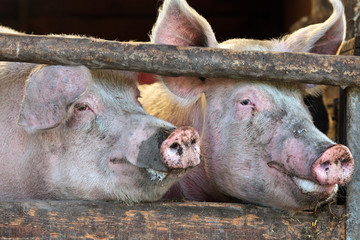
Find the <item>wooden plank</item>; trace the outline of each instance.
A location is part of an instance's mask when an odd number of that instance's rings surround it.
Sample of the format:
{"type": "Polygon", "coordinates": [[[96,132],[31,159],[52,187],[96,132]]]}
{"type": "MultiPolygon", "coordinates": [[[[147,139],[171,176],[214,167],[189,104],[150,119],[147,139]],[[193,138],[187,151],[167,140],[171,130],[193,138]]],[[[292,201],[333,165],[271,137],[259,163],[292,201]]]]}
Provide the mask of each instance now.
{"type": "Polygon", "coordinates": [[[351,151],[353,155],[355,162],[355,170],[352,181],[348,184],[347,191],[348,194],[347,199],[347,209],[349,217],[347,221],[347,239],[350,240],[354,239],[358,239],[360,232],[360,167],[360,144],[359,140],[360,132],[360,113],[359,109],[360,103],[360,88],[346,88],[346,120],[347,118],[346,128],[347,144],[351,151]]]}
{"type": "Polygon", "coordinates": [[[345,239],[345,223],[344,206],[330,205],[318,214],[310,212],[302,212],[294,214],[272,209],[240,204],[188,202],[176,203],[171,202],[165,203],[144,203],[131,206],[117,202],[60,201],[29,201],[21,202],[14,201],[10,202],[0,202],[0,234],[1,238],[62,239],[206,239],[345,239]]]}
{"type": "Polygon", "coordinates": [[[346,41],[343,43],[340,51],[340,55],[355,56],[360,56],[360,39],[359,37],[355,37],[351,39],[347,41],[346,41]]]}
{"type": "MultiPolygon", "coordinates": [[[[347,125],[343,127],[346,144],[351,151],[355,161],[355,169],[352,180],[347,186],[347,197],[346,202],[348,219],[346,225],[346,239],[349,240],[358,239],[360,231],[360,155],[360,116],[359,108],[360,104],[360,87],[349,87],[345,89],[345,96],[344,105],[346,118],[341,120],[343,120],[342,124],[347,125]]],[[[360,37],[355,37],[345,42],[344,42],[340,51],[340,55],[360,56],[360,37]]]]}
{"type": "MultiPolygon", "coordinates": [[[[346,125],[347,143],[353,154],[356,164],[356,169],[352,180],[349,184],[347,191],[347,212],[349,216],[346,229],[346,240],[352,240],[359,239],[360,225],[360,182],[359,169],[360,161],[359,157],[360,152],[359,143],[359,127],[360,122],[359,118],[360,90],[356,88],[348,88],[346,91],[346,114],[347,118],[346,125]]],[[[360,6],[358,0],[343,0],[345,8],[347,27],[346,38],[351,39],[360,34],[360,6]]],[[[353,40],[353,46],[347,49],[353,49],[352,54],[360,56],[359,45],[359,39],[357,38],[353,40]]]]}
{"type": "Polygon", "coordinates": [[[76,65],[81,64],[93,68],[105,68],[154,73],[161,75],[178,76],[199,76],[207,78],[226,78],[267,81],[322,84],[346,86],[360,85],[360,58],[351,56],[333,56],[304,53],[295,53],[248,51],[241,52],[232,50],[209,48],[168,46],[169,45],[156,45],[145,43],[126,43],[89,38],[66,38],[50,36],[18,35],[0,34],[0,61],[19,61],[51,64],[76,65]]]}
{"type": "Polygon", "coordinates": [[[346,34],[346,39],[348,40],[360,34],[360,20],[359,16],[360,12],[360,8],[359,1],[357,0],[342,0],[343,4],[345,8],[346,23],[347,27],[346,34]]]}

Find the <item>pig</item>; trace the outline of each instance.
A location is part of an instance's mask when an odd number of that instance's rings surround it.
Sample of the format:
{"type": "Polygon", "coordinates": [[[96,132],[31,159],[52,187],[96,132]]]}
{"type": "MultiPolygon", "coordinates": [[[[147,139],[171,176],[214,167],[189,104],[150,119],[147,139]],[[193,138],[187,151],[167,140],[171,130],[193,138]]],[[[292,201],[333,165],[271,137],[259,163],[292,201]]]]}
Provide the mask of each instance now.
{"type": "MultiPolygon", "coordinates": [[[[94,200],[117,200],[129,203],[155,201],[161,199],[168,189],[191,169],[200,163],[199,134],[191,127],[176,127],[169,123],[146,114],[138,100],[139,91],[136,85],[137,73],[111,70],[90,70],[83,66],[69,66],[47,65],[13,62],[0,62],[0,164],[0,199],[71,199],[94,200]]],[[[17,31],[0,26],[0,33],[17,33],[17,31]]]]}
{"type": "MultiPolygon", "coordinates": [[[[190,125],[200,132],[202,162],[199,167],[190,172],[169,190],[165,197],[171,199],[182,199],[198,201],[237,201],[293,211],[310,210],[334,198],[339,186],[350,181],[354,168],[354,160],[348,148],[331,140],[314,126],[312,118],[303,100],[310,86],[305,84],[226,79],[207,79],[200,77],[178,77],[158,76],[159,81],[150,85],[143,85],[140,90],[142,96],[140,100],[147,112],[155,116],[170,122],[177,126],[190,125]]],[[[183,0],[165,0],[151,34],[151,42],[158,44],[220,48],[238,50],[297,52],[307,52],[323,54],[335,54],[344,38],[345,30],[345,21],[342,3],[338,0],[331,0],[334,11],[328,20],[322,23],[306,27],[279,39],[265,40],[243,39],[232,39],[218,43],[209,23],[183,0]]],[[[145,74],[143,78],[151,78],[145,74]]]]}

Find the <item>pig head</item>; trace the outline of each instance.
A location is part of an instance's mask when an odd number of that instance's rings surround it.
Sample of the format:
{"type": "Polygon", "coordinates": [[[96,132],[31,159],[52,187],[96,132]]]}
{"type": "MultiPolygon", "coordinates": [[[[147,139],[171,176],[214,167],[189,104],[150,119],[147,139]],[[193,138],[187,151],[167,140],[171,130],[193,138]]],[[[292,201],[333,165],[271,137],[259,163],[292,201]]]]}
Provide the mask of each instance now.
{"type": "Polygon", "coordinates": [[[146,114],[138,100],[139,94],[135,81],[137,77],[136,73],[107,70],[89,70],[85,67],[55,66],[0,62],[0,103],[2,112],[0,116],[0,135],[2,140],[0,144],[0,199],[23,199],[28,198],[51,199],[119,200],[128,202],[153,201],[160,199],[172,185],[182,177],[187,170],[200,163],[199,136],[192,127],[181,127],[177,129],[171,124],[146,114]]]}
{"type": "MultiPolygon", "coordinates": [[[[161,82],[141,88],[144,107],[151,114],[166,120],[178,126],[192,125],[201,133],[202,151],[204,162],[201,167],[188,174],[167,194],[167,198],[183,198],[202,201],[228,201],[236,199],[268,206],[295,210],[310,209],[333,198],[337,191],[339,184],[344,184],[349,181],[354,169],[354,162],[348,147],[334,143],[314,126],[311,116],[303,101],[308,85],[280,83],[243,81],[228,79],[207,79],[192,77],[160,77],[161,82]]],[[[337,0],[331,0],[334,10],[330,18],[323,23],[308,26],[282,38],[272,40],[232,39],[219,44],[208,22],[202,17],[183,0],[165,0],[151,35],[152,42],[162,44],[224,48],[236,50],[248,50],[302,52],[329,54],[335,54],[344,38],[345,30],[345,21],[342,3],[337,0]]]]}

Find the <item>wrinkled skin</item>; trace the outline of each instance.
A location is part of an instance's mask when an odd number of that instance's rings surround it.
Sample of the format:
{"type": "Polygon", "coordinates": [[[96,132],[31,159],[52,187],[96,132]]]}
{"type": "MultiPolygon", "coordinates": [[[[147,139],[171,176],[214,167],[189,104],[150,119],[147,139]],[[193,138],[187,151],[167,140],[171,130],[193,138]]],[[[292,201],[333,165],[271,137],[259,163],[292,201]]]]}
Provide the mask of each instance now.
{"type": "MultiPolygon", "coordinates": [[[[199,136],[191,126],[177,129],[171,124],[146,114],[138,100],[139,92],[135,84],[136,73],[106,70],[89,70],[84,67],[51,66],[22,63],[14,63],[0,62],[0,135],[2,140],[0,144],[0,199],[60,199],[119,200],[128,202],[153,201],[160,199],[172,185],[177,181],[190,169],[200,163],[199,136]]],[[[1,27],[3,32],[8,30],[1,27]]]]}
{"type": "MultiPolygon", "coordinates": [[[[279,208],[294,210],[310,209],[333,198],[340,184],[344,184],[349,181],[354,169],[354,162],[350,152],[345,146],[336,144],[315,127],[310,114],[303,101],[308,85],[270,83],[243,81],[227,79],[201,79],[193,77],[160,77],[161,82],[140,88],[144,108],[151,114],[168,121],[178,126],[191,125],[201,133],[201,149],[204,163],[186,176],[168,192],[167,199],[187,199],[201,201],[230,201],[239,200],[279,208]]],[[[153,43],[187,46],[197,46],[247,50],[308,52],[328,54],[335,54],[344,37],[345,23],[342,4],[336,0],[332,1],[335,10],[332,16],[324,23],[307,27],[280,39],[263,41],[247,39],[234,39],[218,44],[210,25],[183,0],[165,0],[157,21],[153,29],[151,39],[153,43]]]]}

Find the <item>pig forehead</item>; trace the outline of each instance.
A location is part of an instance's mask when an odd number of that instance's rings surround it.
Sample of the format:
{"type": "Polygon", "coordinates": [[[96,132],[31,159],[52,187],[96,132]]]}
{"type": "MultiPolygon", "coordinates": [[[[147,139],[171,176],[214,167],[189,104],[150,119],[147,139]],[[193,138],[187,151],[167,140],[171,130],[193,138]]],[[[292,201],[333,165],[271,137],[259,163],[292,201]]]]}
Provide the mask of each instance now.
{"type": "Polygon", "coordinates": [[[216,80],[214,85],[206,92],[207,101],[209,102],[209,107],[214,108],[221,109],[225,111],[231,110],[238,101],[245,99],[249,99],[256,105],[258,110],[263,111],[261,110],[281,109],[288,112],[297,111],[304,111],[304,105],[300,88],[285,84],[273,84],[257,82],[250,82],[230,80],[225,80],[225,84],[221,81],[216,80]]]}
{"type": "Polygon", "coordinates": [[[93,71],[92,70],[93,84],[92,88],[94,92],[97,92],[103,96],[103,98],[115,98],[119,99],[121,98],[126,99],[128,98],[133,100],[135,95],[139,93],[135,82],[133,78],[127,74],[121,71],[101,70],[93,71]]]}
{"type": "Polygon", "coordinates": [[[91,89],[91,93],[96,96],[98,96],[95,98],[101,99],[101,102],[106,105],[110,105],[117,106],[115,105],[123,106],[127,106],[132,105],[133,102],[135,105],[135,97],[138,91],[136,87],[135,86],[123,85],[122,84],[118,85],[107,85],[103,83],[97,83],[95,82],[92,87],[91,89]]]}
{"type": "Polygon", "coordinates": [[[293,85],[285,84],[274,84],[258,82],[245,81],[227,80],[222,81],[217,81],[212,87],[209,94],[216,98],[235,99],[243,98],[247,97],[255,99],[262,100],[274,103],[284,101],[288,101],[291,99],[302,99],[302,93],[301,88],[293,85]],[[226,82],[225,84],[222,82],[226,82]]]}
{"type": "Polygon", "coordinates": [[[242,39],[238,38],[240,39],[231,39],[221,43],[219,48],[234,49],[232,50],[245,51],[279,51],[284,52],[289,51],[288,47],[283,43],[280,41],[276,39],[270,40],[262,40],[246,39],[242,39]]]}
{"type": "Polygon", "coordinates": [[[136,102],[136,97],[138,96],[139,92],[136,85],[134,81],[126,76],[125,76],[120,73],[112,72],[101,71],[94,73],[92,71],[93,80],[91,85],[90,90],[87,95],[85,95],[83,99],[87,99],[87,100],[96,105],[92,107],[107,110],[111,109],[115,111],[122,110],[132,111],[133,110],[142,111],[142,108],[136,102]]]}

